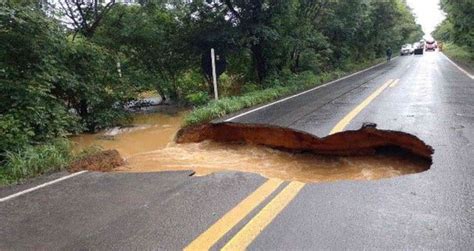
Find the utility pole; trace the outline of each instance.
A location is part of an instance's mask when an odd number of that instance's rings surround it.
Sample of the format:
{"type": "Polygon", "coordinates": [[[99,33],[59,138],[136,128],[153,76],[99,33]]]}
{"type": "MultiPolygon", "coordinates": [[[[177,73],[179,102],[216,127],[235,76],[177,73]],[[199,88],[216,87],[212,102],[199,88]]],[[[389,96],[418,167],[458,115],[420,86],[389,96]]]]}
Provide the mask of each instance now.
{"type": "Polygon", "coordinates": [[[215,52],[214,48],[211,48],[211,54],[212,70],[213,84],[214,88],[214,92],[215,100],[218,100],[218,91],[217,84],[216,67],[215,56],[215,52]]]}

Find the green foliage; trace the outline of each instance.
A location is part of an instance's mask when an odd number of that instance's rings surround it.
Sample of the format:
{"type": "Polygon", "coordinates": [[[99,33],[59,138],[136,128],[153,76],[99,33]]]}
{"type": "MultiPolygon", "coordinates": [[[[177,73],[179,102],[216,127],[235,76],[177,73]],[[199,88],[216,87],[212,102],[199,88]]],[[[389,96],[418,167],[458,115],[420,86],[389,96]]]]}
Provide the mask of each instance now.
{"type": "Polygon", "coordinates": [[[3,151],[20,149],[20,148],[29,143],[30,138],[34,137],[34,132],[29,128],[23,128],[21,121],[17,120],[12,114],[8,114],[4,115],[0,115],[0,135],[3,135],[0,139],[0,147],[3,151]]]}
{"type": "Polygon", "coordinates": [[[445,42],[451,42],[460,47],[465,47],[461,50],[453,45],[451,47],[456,51],[465,51],[468,53],[474,53],[474,20],[471,15],[474,11],[474,2],[470,1],[463,1],[441,0],[441,8],[447,13],[447,17],[441,24],[440,23],[432,34],[435,39],[445,42]]]}
{"type": "Polygon", "coordinates": [[[445,19],[442,23],[438,25],[432,35],[435,39],[441,42],[446,42],[453,41],[453,26],[449,19],[445,19]]]}
{"type": "Polygon", "coordinates": [[[52,148],[65,149],[58,143],[48,143],[57,138],[86,129],[91,131],[116,124],[126,117],[122,104],[134,96],[135,88],[124,78],[119,78],[115,65],[119,57],[100,46],[80,37],[72,41],[63,27],[34,6],[24,7],[20,4],[16,5],[2,4],[0,10],[0,164],[3,174],[14,179],[22,177],[28,173],[27,169],[31,169],[31,174],[39,173],[49,165],[54,168],[56,159],[62,161],[59,155],[55,155],[52,148]],[[36,164],[32,164],[38,158],[44,158],[36,164]]]}
{"type": "Polygon", "coordinates": [[[91,131],[114,124],[116,120],[124,115],[120,105],[134,96],[136,88],[125,78],[119,78],[116,67],[116,63],[120,58],[107,50],[78,36],[75,40],[68,39],[66,34],[58,24],[36,9],[32,8],[14,8],[3,6],[0,10],[0,18],[2,25],[0,36],[1,45],[0,60],[0,114],[5,115],[9,114],[19,121],[26,130],[32,131],[32,140],[41,141],[59,136],[85,128],[91,131]]]}
{"type": "Polygon", "coordinates": [[[182,34],[176,14],[160,5],[152,5],[145,8],[138,6],[128,6],[120,5],[113,9],[110,13],[104,20],[102,25],[97,31],[93,40],[97,43],[111,50],[113,50],[124,55],[127,59],[124,69],[124,76],[128,77],[130,81],[154,87],[162,97],[166,98],[177,99],[179,95],[177,81],[181,74],[192,68],[188,65],[186,50],[183,46],[183,40],[180,34],[182,34]]]}
{"type": "Polygon", "coordinates": [[[296,76],[289,80],[288,85],[269,88],[259,91],[253,91],[241,96],[229,97],[221,99],[217,101],[211,101],[208,105],[194,109],[191,113],[187,115],[184,121],[184,126],[188,126],[196,124],[208,122],[213,119],[218,118],[230,113],[238,111],[245,108],[268,102],[304,89],[320,83],[318,78],[311,73],[307,72],[298,76],[296,76]]]}
{"type": "Polygon", "coordinates": [[[474,69],[474,53],[471,48],[470,48],[466,46],[459,46],[453,43],[445,43],[443,46],[443,53],[444,53],[449,57],[456,61],[461,63],[467,66],[471,69],[474,69]]]}
{"type": "Polygon", "coordinates": [[[206,105],[196,108],[185,117],[183,126],[190,126],[211,121],[212,120],[240,110],[246,108],[265,103],[311,88],[334,79],[340,78],[342,76],[367,67],[368,66],[383,61],[383,59],[377,59],[375,60],[368,61],[352,66],[354,67],[346,72],[336,71],[329,73],[325,73],[318,76],[309,71],[303,72],[299,74],[291,75],[284,79],[275,79],[272,87],[261,90],[252,91],[240,96],[227,97],[220,99],[217,101],[213,100],[206,105]]]}
{"type": "Polygon", "coordinates": [[[472,18],[472,14],[474,11],[474,2],[467,0],[441,0],[441,7],[447,14],[447,19],[449,20],[440,25],[446,30],[449,30],[449,38],[455,43],[461,46],[466,46],[467,48],[471,48],[471,52],[474,47],[474,19],[472,18]]]}
{"type": "Polygon", "coordinates": [[[447,14],[447,18],[440,24],[436,28],[432,35],[439,42],[443,42],[443,52],[451,58],[472,68],[474,65],[474,20],[471,15],[474,11],[474,2],[470,1],[463,1],[441,0],[441,7],[447,14]]]}
{"type": "Polygon", "coordinates": [[[44,173],[62,169],[68,166],[73,157],[71,154],[71,144],[68,140],[62,139],[51,140],[50,143],[37,146],[28,146],[20,150],[5,152],[4,165],[0,166],[0,185],[7,184],[18,181],[44,173]]]}
{"type": "Polygon", "coordinates": [[[63,66],[68,74],[56,84],[55,94],[67,102],[67,107],[75,110],[80,117],[83,124],[88,131],[94,131],[106,127],[112,126],[123,120],[127,117],[122,107],[123,103],[131,99],[135,96],[138,89],[128,81],[126,77],[119,78],[116,66],[118,59],[106,49],[79,37],[72,41],[68,40],[66,43],[66,49],[62,56],[63,66]]]}
{"type": "MultiPolygon", "coordinates": [[[[210,48],[215,48],[218,53],[226,57],[228,64],[228,77],[237,76],[245,81],[256,82],[264,87],[282,74],[310,71],[316,74],[348,68],[348,64],[383,56],[387,47],[397,48],[402,44],[419,40],[423,34],[420,25],[415,24],[415,18],[403,0],[377,1],[373,0],[361,1],[356,0],[340,1],[320,0],[316,1],[300,0],[279,1],[259,0],[231,0],[227,1],[213,1],[213,5],[201,1],[151,1],[138,6],[116,6],[105,18],[93,38],[95,42],[125,55],[128,61],[124,73],[134,82],[147,83],[157,89],[161,96],[185,101],[190,93],[207,91],[211,96],[213,92],[211,79],[206,75],[207,87],[199,83],[197,88],[179,83],[182,75],[190,71],[197,72],[202,56],[208,56],[210,48]]],[[[230,90],[232,95],[240,86],[225,86],[224,91],[230,90]]]]}
{"type": "Polygon", "coordinates": [[[63,135],[69,130],[74,130],[76,118],[73,114],[68,113],[63,103],[54,94],[55,84],[60,74],[61,64],[56,56],[58,51],[63,49],[60,36],[61,32],[54,22],[50,21],[42,14],[29,8],[12,9],[1,5],[0,10],[0,19],[1,25],[0,36],[0,122],[2,129],[6,136],[0,138],[0,154],[6,150],[14,150],[26,142],[35,142],[48,140],[63,135]]]}
{"type": "Polygon", "coordinates": [[[208,103],[209,101],[209,96],[207,92],[195,92],[197,93],[192,93],[187,95],[186,97],[186,101],[191,104],[195,106],[200,106],[208,103]]]}

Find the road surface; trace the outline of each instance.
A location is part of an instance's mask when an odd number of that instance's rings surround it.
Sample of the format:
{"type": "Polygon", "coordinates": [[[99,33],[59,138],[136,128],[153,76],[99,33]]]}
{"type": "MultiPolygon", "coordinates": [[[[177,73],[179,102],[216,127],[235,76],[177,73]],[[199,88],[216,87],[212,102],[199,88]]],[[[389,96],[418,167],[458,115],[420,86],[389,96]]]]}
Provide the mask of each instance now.
{"type": "MultiPolygon", "coordinates": [[[[348,181],[308,184],[270,180],[251,173],[224,172],[201,177],[190,176],[192,172],[143,173],[139,174],[86,172],[0,202],[0,250],[19,249],[167,249],[219,249],[232,250],[245,248],[271,250],[320,249],[427,249],[473,250],[474,200],[473,196],[474,130],[474,79],[456,67],[442,53],[434,52],[419,56],[401,57],[358,74],[274,104],[226,117],[234,121],[252,123],[264,123],[294,128],[322,136],[344,129],[357,129],[365,122],[377,123],[379,129],[399,130],[416,135],[435,149],[432,168],[422,173],[375,181],[348,181]],[[369,97],[373,98],[356,112],[369,97]]],[[[42,177],[29,184],[0,189],[0,199],[67,174],[58,173],[51,176],[42,177]]]]}

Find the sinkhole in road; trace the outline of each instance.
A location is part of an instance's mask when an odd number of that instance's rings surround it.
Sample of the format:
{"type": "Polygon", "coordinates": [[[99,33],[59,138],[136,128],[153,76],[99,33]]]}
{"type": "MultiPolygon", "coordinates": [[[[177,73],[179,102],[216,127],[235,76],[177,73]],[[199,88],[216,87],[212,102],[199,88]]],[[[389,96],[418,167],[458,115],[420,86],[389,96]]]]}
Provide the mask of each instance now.
{"type": "Polygon", "coordinates": [[[343,180],[373,180],[423,172],[430,168],[433,149],[415,136],[401,132],[381,130],[376,129],[374,125],[368,125],[354,131],[346,131],[322,138],[306,133],[286,128],[258,125],[231,123],[218,123],[201,125],[182,129],[177,132],[176,142],[170,142],[166,147],[151,151],[133,155],[126,159],[127,164],[115,170],[121,172],[146,172],[188,170],[194,170],[196,175],[205,175],[216,172],[225,171],[233,171],[257,173],[266,177],[292,181],[311,182],[325,182],[343,180]]]}

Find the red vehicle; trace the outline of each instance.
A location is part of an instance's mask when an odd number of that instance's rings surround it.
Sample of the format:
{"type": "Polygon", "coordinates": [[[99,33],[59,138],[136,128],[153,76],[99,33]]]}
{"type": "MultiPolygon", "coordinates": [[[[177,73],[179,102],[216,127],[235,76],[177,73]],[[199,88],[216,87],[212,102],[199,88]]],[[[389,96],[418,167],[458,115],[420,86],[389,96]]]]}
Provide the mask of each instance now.
{"type": "Polygon", "coordinates": [[[435,51],[436,49],[436,43],[433,39],[433,41],[426,41],[425,46],[425,51],[435,51]]]}

